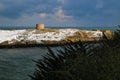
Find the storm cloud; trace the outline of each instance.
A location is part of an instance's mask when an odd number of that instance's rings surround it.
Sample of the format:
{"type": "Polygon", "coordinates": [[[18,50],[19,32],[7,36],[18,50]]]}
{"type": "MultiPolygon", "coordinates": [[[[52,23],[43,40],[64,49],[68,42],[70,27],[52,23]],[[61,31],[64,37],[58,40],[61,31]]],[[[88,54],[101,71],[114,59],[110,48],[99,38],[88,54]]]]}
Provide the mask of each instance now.
{"type": "Polygon", "coordinates": [[[48,0],[35,0],[37,1],[33,0],[1,0],[0,3],[0,16],[2,17],[13,18],[17,18],[21,17],[22,14],[26,14],[30,15],[28,14],[39,13],[43,13],[41,12],[48,13],[53,13],[53,9],[59,5],[59,3],[55,0],[50,0],[52,1],[48,0]]]}
{"type": "MultiPolygon", "coordinates": [[[[93,1],[89,0],[0,0],[0,24],[5,24],[5,22],[10,22],[8,23],[12,25],[16,24],[17,26],[17,21],[24,21],[26,22],[28,24],[32,22],[33,20],[33,23],[42,22],[48,25],[51,25],[56,24],[54,25],[62,24],[81,25],[85,26],[92,25],[92,26],[97,25],[118,25],[120,22],[120,4],[119,6],[120,1],[118,0],[91,0],[93,1]]],[[[24,24],[24,22],[23,23],[21,22],[21,24],[25,25],[24,24]]]]}

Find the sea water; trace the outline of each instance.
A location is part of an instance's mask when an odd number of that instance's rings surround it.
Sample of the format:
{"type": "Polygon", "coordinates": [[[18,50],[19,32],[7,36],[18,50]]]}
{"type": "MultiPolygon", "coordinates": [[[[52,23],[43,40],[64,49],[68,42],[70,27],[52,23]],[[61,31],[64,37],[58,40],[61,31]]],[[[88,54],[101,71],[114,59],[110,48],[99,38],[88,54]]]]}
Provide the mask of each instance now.
{"type": "MultiPolygon", "coordinates": [[[[35,60],[42,59],[42,55],[43,56],[47,55],[45,54],[48,53],[47,48],[43,47],[39,47],[35,48],[36,47],[32,48],[22,48],[6,49],[0,49],[0,80],[30,80],[30,77],[29,79],[28,75],[32,75],[36,67],[34,62],[32,61],[35,60]]],[[[117,29],[114,27],[72,27],[75,28],[83,29],[92,30],[96,30],[98,29],[103,30],[108,29],[113,30],[117,29]]],[[[14,27],[16,28],[9,27],[7,28],[5,27],[0,29],[9,29],[7,30],[12,29],[30,29],[28,28],[20,28],[14,27]]],[[[57,27],[51,27],[54,28],[59,28],[57,27]]],[[[65,27],[60,27],[63,28],[65,27]]],[[[71,28],[70,26],[69,28],[71,28]]]]}
{"type": "Polygon", "coordinates": [[[47,49],[46,48],[42,48],[38,47],[40,48],[22,48],[6,49],[0,49],[0,80],[30,80],[28,76],[28,75],[32,75],[34,71],[35,65],[35,63],[31,60],[37,60],[43,58],[41,57],[47,53],[47,49]]]}

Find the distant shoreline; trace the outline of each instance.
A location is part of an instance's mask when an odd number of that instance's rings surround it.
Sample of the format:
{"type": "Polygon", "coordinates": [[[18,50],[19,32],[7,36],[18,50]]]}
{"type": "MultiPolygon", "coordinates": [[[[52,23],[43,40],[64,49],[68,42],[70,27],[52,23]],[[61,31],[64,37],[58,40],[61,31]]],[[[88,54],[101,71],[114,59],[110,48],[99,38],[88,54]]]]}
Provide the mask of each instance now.
{"type": "MultiPolygon", "coordinates": [[[[102,40],[103,34],[104,32],[100,30],[93,31],[91,30],[84,30],[72,28],[59,29],[55,29],[45,28],[45,29],[36,30],[38,29],[32,29],[16,30],[0,30],[0,48],[9,48],[26,47],[37,47],[52,46],[50,47],[55,46],[59,46],[68,44],[72,42],[72,43],[76,43],[80,41],[85,42],[89,42],[98,41],[102,40]]],[[[109,39],[112,38],[112,34],[110,30],[107,30],[105,33],[105,34],[109,39]]]]}
{"type": "MultiPolygon", "coordinates": [[[[108,29],[112,31],[114,31],[119,27],[45,27],[48,28],[55,29],[59,29],[72,28],[80,29],[85,30],[98,30],[96,29],[104,30],[108,29]]],[[[0,26],[0,30],[15,30],[28,29],[34,29],[36,27],[34,26],[0,26]]]]}

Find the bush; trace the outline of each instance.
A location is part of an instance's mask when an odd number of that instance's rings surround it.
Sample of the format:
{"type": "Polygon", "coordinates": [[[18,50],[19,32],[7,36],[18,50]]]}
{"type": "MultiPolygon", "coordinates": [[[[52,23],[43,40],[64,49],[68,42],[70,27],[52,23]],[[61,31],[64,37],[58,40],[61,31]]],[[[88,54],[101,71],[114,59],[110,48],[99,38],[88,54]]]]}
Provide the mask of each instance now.
{"type": "Polygon", "coordinates": [[[114,39],[110,41],[106,39],[105,41],[102,41],[98,43],[95,42],[91,43],[86,43],[80,42],[76,44],[71,44],[61,47],[64,50],[56,50],[60,53],[56,55],[49,47],[48,49],[49,51],[48,56],[43,56],[45,57],[41,60],[35,61],[36,63],[37,68],[33,76],[30,76],[32,80],[120,80],[120,43],[119,45],[120,39],[120,30],[118,30],[115,32],[115,36],[114,39]]]}

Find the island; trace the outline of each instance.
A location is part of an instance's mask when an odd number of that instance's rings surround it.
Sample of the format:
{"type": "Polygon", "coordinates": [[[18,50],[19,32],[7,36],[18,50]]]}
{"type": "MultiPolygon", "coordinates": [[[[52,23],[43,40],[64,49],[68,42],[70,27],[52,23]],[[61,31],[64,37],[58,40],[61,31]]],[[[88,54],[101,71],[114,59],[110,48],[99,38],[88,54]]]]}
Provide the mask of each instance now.
{"type": "Polygon", "coordinates": [[[94,31],[90,30],[83,30],[72,28],[60,29],[56,29],[44,28],[44,25],[39,24],[41,25],[36,25],[36,29],[32,29],[16,30],[0,30],[0,48],[11,47],[23,47],[40,46],[49,46],[62,45],[70,43],[70,42],[75,43],[79,41],[85,42],[90,41],[98,41],[102,39],[104,34],[105,35],[106,35],[108,39],[111,39],[112,38],[112,34],[110,30],[103,31],[99,30],[94,31]]]}

